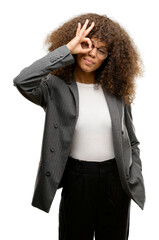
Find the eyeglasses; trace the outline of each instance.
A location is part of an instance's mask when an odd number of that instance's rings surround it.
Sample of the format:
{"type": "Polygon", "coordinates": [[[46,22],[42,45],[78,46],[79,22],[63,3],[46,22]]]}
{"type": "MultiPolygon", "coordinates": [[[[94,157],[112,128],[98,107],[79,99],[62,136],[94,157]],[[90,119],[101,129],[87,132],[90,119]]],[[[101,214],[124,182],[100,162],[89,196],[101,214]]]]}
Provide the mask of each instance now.
{"type": "MultiPolygon", "coordinates": [[[[94,50],[92,49],[97,48],[97,55],[100,59],[104,59],[107,58],[107,57],[109,54],[107,50],[102,48],[102,47],[99,48],[95,47],[93,43],[92,44],[91,49],[94,50]]],[[[83,49],[85,49],[89,48],[89,44],[85,42],[82,42],[81,45],[83,49]]]]}

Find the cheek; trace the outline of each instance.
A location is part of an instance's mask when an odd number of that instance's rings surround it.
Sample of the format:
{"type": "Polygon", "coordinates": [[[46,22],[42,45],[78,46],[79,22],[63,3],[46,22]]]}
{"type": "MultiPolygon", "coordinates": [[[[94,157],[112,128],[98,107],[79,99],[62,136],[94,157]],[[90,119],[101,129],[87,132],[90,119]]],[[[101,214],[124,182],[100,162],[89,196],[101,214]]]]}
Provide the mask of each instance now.
{"type": "Polygon", "coordinates": [[[78,54],[76,57],[76,62],[80,65],[82,62],[82,58],[85,56],[82,54],[78,54]]]}
{"type": "Polygon", "coordinates": [[[95,67],[94,65],[95,69],[97,69],[102,65],[103,61],[102,62],[100,61],[98,62],[96,62],[95,67]]]}

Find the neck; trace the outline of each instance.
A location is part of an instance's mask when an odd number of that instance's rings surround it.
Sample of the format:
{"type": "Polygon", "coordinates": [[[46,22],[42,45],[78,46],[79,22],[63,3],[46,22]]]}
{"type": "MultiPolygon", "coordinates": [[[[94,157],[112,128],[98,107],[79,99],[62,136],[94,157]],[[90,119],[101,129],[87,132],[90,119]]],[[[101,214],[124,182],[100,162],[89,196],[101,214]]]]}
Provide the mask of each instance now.
{"type": "Polygon", "coordinates": [[[82,70],[77,66],[76,66],[74,70],[74,76],[76,81],[79,82],[83,83],[90,84],[95,82],[95,71],[93,72],[85,72],[82,70]]]}

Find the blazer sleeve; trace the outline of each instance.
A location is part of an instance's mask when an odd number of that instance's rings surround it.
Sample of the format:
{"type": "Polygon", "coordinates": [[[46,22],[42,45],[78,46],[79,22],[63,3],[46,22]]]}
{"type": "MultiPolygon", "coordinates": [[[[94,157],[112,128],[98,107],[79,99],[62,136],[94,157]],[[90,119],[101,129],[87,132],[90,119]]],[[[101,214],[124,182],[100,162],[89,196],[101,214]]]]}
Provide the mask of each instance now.
{"type": "Polygon", "coordinates": [[[64,45],[60,47],[49,53],[40,59],[34,62],[29,66],[23,69],[13,80],[13,85],[17,87],[17,88],[24,97],[36,104],[39,105],[45,109],[47,104],[47,100],[49,92],[49,73],[54,70],[63,67],[67,65],[72,64],[75,62],[74,58],[69,50],[66,45],[64,45]]]}
{"type": "Polygon", "coordinates": [[[142,172],[142,163],[140,157],[140,151],[139,146],[140,142],[138,140],[136,136],[136,132],[133,122],[132,111],[131,104],[127,105],[126,103],[125,106],[125,121],[129,137],[131,145],[132,151],[132,164],[138,164],[142,172]]]}

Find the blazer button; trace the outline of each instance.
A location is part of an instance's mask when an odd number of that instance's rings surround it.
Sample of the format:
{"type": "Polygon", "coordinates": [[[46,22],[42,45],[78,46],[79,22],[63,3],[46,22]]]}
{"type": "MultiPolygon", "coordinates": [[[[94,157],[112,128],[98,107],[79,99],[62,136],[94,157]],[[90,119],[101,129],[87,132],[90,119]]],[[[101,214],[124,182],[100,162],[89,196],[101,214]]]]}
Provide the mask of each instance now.
{"type": "Polygon", "coordinates": [[[129,179],[129,175],[127,173],[126,178],[128,181],[129,179]]]}
{"type": "Polygon", "coordinates": [[[58,128],[58,124],[56,122],[54,125],[55,128],[58,128]]]}
{"type": "Polygon", "coordinates": [[[55,60],[56,59],[51,59],[49,60],[53,63],[55,60]]]}
{"type": "Polygon", "coordinates": [[[124,132],[122,129],[122,134],[123,136],[124,132]]]}
{"type": "Polygon", "coordinates": [[[51,175],[50,171],[48,171],[44,174],[48,177],[51,175]]]}
{"type": "Polygon", "coordinates": [[[54,148],[52,146],[50,149],[51,152],[54,152],[54,148]]]}

